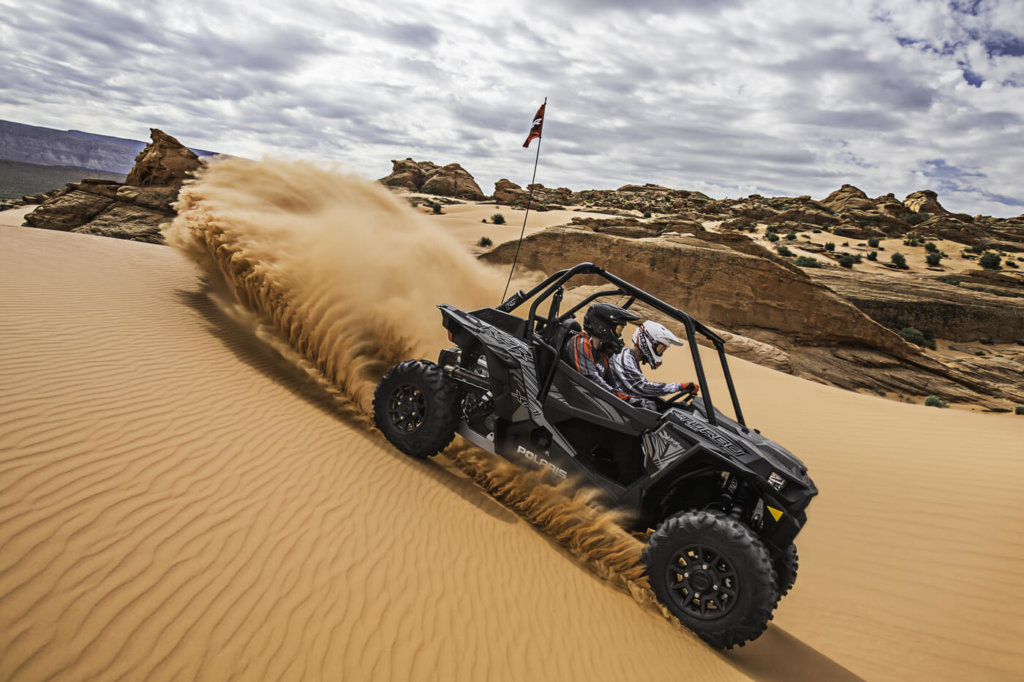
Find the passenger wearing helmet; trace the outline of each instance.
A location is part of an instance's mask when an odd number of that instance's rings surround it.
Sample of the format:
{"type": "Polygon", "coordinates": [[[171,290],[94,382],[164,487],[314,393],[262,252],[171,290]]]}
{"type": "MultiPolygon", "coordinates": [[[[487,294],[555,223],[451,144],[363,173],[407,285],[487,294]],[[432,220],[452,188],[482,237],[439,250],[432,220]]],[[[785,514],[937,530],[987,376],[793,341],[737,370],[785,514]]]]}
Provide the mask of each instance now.
{"type": "Polygon", "coordinates": [[[653,368],[661,367],[664,354],[669,346],[683,344],[665,325],[649,320],[637,327],[632,337],[634,348],[624,348],[611,358],[610,365],[612,381],[622,392],[643,397],[647,404],[643,405],[653,410],[655,403],[650,398],[676,393],[686,390],[692,393],[697,393],[700,387],[696,384],[663,383],[647,381],[639,366],[642,362],[653,368]]]}
{"type": "Polygon", "coordinates": [[[614,393],[624,400],[630,396],[614,387],[609,381],[609,359],[625,347],[620,334],[626,323],[637,320],[639,316],[620,307],[603,303],[596,303],[590,307],[584,317],[583,327],[584,331],[573,336],[567,341],[563,353],[564,358],[576,370],[610,392],[614,393]]]}

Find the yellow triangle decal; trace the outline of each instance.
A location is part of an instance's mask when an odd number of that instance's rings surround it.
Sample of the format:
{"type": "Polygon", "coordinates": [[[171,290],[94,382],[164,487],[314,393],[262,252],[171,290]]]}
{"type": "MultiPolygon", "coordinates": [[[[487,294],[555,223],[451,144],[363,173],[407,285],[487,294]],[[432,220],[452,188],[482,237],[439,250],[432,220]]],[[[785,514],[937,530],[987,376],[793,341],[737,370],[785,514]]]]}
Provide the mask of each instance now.
{"type": "Polygon", "coordinates": [[[767,508],[777,523],[783,515],[783,511],[771,507],[766,505],[767,508]]]}

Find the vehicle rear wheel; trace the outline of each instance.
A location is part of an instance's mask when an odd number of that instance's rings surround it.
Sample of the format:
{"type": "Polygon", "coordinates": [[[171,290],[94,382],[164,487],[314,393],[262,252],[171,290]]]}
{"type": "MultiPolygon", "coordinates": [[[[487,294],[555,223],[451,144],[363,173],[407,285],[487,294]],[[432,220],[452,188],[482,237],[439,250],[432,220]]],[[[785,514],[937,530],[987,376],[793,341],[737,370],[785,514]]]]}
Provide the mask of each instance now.
{"type": "Polygon", "coordinates": [[[779,599],[779,592],[770,555],[763,543],[748,527],[718,511],[690,511],[676,514],[662,522],[648,540],[643,556],[652,589],[661,603],[686,626],[714,647],[728,649],[755,639],[765,630],[779,599]]]}
{"type": "Polygon", "coordinates": [[[784,553],[775,559],[774,564],[777,576],[777,580],[781,597],[786,595],[795,583],[799,563],[797,551],[795,544],[791,544],[784,553]]]}
{"type": "Polygon", "coordinates": [[[413,458],[424,458],[432,456],[444,449],[453,439],[459,419],[459,389],[435,363],[418,360],[399,363],[387,372],[376,387],[373,403],[375,424],[388,440],[400,450],[413,458]]]}

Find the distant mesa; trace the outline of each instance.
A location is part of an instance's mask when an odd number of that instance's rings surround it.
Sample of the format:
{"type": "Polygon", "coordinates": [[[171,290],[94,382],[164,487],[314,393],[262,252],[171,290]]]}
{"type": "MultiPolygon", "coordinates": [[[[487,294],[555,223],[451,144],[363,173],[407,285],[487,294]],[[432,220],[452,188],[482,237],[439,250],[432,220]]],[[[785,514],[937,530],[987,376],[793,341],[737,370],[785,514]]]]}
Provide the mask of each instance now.
{"type": "Polygon", "coordinates": [[[392,160],[393,168],[391,174],[379,180],[382,184],[393,188],[476,201],[480,201],[487,198],[471,175],[456,162],[441,167],[431,161],[417,162],[410,158],[403,160],[392,160]]]}
{"type": "Polygon", "coordinates": [[[136,162],[123,184],[108,180],[86,179],[78,183],[69,183],[65,189],[49,196],[33,211],[25,216],[25,224],[32,227],[106,236],[153,243],[163,243],[161,228],[176,216],[173,206],[183,182],[203,164],[197,155],[171,136],[155,128],[151,132],[151,141],[136,157],[136,162]]]}
{"type": "MultiPolygon", "coordinates": [[[[100,171],[125,175],[133,168],[135,156],[147,145],[144,141],[101,135],[74,130],[62,130],[0,120],[0,156],[3,160],[94,171],[100,171]]],[[[199,157],[210,156],[215,152],[198,149],[192,149],[199,157]]]]}

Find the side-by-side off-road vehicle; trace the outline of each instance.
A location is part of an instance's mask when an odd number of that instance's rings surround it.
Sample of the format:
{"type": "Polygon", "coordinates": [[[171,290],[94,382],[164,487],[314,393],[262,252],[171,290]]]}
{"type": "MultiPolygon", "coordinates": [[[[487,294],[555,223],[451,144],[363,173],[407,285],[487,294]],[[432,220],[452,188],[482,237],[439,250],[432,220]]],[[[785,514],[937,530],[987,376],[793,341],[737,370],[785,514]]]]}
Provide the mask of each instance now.
{"type": "Polygon", "coordinates": [[[479,447],[523,465],[546,468],[554,479],[571,477],[600,492],[608,506],[629,509],[633,532],[647,535],[643,558],[651,587],[661,603],[685,625],[715,647],[728,648],[751,641],[764,631],[780,598],[793,586],[798,568],[794,539],[806,521],[806,508],[817,492],[801,460],[745,424],[720,336],[691,316],[593,264],[583,263],[555,273],[528,293],[521,290],[497,307],[465,312],[448,305],[439,305],[453,347],[442,351],[436,364],[421,360],[404,361],[390,369],[377,385],[374,398],[375,424],[397,448],[413,458],[431,457],[446,447],[457,433],[479,447]],[[612,297],[627,307],[638,301],[684,327],[701,397],[685,391],[657,401],[655,410],[633,406],[576,371],[561,356],[567,340],[581,329],[574,316],[597,299],[612,297]],[[718,353],[736,419],[729,418],[713,406],[697,340],[700,334],[718,353]],[[592,284],[596,277],[610,284],[562,313],[560,309],[565,287],[576,276],[592,284]],[[525,318],[512,312],[529,304],[525,318]]]}

